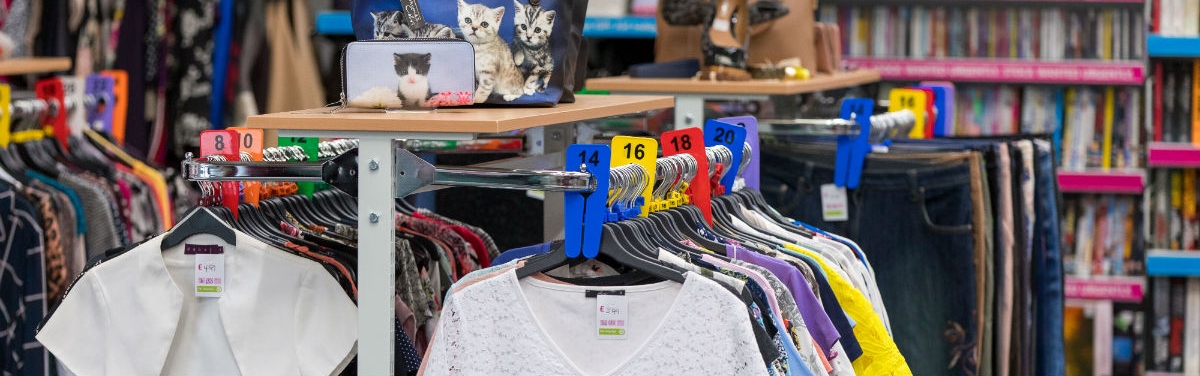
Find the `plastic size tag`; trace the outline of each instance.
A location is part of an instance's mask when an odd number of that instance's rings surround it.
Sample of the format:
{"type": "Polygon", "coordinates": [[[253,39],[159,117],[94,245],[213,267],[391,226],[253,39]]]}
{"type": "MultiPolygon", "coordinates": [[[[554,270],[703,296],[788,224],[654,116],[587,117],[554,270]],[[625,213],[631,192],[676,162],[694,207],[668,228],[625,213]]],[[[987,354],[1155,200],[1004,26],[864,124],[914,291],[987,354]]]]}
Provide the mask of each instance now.
{"type": "MultiPolygon", "coordinates": [[[[616,167],[631,164],[638,164],[646,170],[646,178],[649,183],[642,189],[640,208],[636,216],[646,217],[650,211],[648,204],[651,199],[651,194],[655,179],[658,149],[658,142],[651,138],[643,137],[617,136],[612,139],[612,149],[613,153],[611,167],[616,167]]],[[[626,214],[619,219],[631,218],[633,215],[626,214]]]]}
{"type": "Polygon", "coordinates": [[[587,258],[592,258],[598,255],[603,226],[607,215],[607,198],[609,187],[609,174],[611,159],[611,151],[607,145],[591,145],[573,144],[568,147],[565,159],[565,171],[581,172],[585,171],[591,174],[596,182],[595,191],[564,191],[564,239],[566,239],[564,250],[567,257],[574,258],[582,255],[587,258]]]}
{"type": "MultiPolygon", "coordinates": [[[[262,161],[263,155],[263,143],[264,137],[262,129],[251,129],[240,127],[231,127],[227,130],[232,130],[238,133],[239,153],[248,153],[252,161],[262,161]]],[[[262,183],[257,181],[246,181],[242,183],[243,202],[244,201],[257,207],[261,195],[262,183]]]]}
{"type": "Polygon", "coordinates": [[[827,222],[844,221],[848,220],[848,204],[846,191],[844,187],[839,187],[833,184],[824,184],[820,186],[823,220],[827,222]]]}
{"type": "Polygon", "coordinates": [[[953,120],[955,117],[955,91],[953,83],[949,82],[931,81],[919,83],[918,88],[926,88],[932,90],[934,94],[934,107],[937,114],[936,119],[932,122],[933,132],[933,137],[943,137],[953,133],[953,120]]]}
{"type": "Polygon", "coordinates": [[[717,119],[720,121],[740,126],[746,129],[746,141],[750,146],[752,152],[750,161],[742,174],[742,178],[745,187],[750,189],[759,190],[760,186],[760,142],[757,119],[753,116],[739,116],[737,117],[729,117],[717,119]]]}
{"type": "Polygon", "coordinates": [[[870,134],[870,118],[874,109],[874,100],[862,98],[850,98],[843,101],[840,113],[841,118],[849,120],[854,119],[859,125],[859,132],[856,136],[844,135],[837,136],[837,147],[835,157],[835,169],[834,182],[835,186],[855,188],[860,175],[863,161],[870,148],[868,142],[870,134]]]}
{"type": "Polygon", "coordinates": [[[892,89],[889,94],[889,112],[907,109],[913,112],[916,120],[912,129],[908,136],[915,139],[924,138],[925,134],[927,106],[927,94],[923,91],[918,89],[904,88],[892,89]]]}
{"type": "MultiPolygon", "coordinates": [[[[204,157],[212,155],[219,155],[224,157],[228,161],[236,161],[240,160],[240,156],[238,148],[238,133],[232,130],[206,130],[201,132],[200,137],[200,156],[204,157]]],[[[237,208],[239,201],[239,193],[240,183],[233,181],[214,183],[220,185],[221,193],[221,201],[222,205],[230,209],[234,214],[236,218],[238,212],[237,208]]]]}
{"type": "Polygon", "coordinates": [[[69,132],[67,125],[67,113],[65,107],[63,82],[58,78],[48,78],[40,81],[36,84],[35,89],[38,98],[46,101],[50,108],[48,110],[43,122],[43,129],[47,135],[52,134],[60,143],[64,149],[69,150],[68,140],[69,132]]]}
{"type": "Polygon", "coordinates": [[[70,131],[70,135],[78,137],[82,135],[83,130],[89,127],[87,115],[87,108],[85,100],[85,79],[74,77],[61,77],[64,91],[64,96],[68,104],[66,109],[67,113],[67,124],[70,131]]]}
{"type": "Polygon", "coordinates": [[[711,189],[710,182],[707,176],[708,162],[703,140],[704,134],[700,128],[691,127],[667,132],[661,135],[664,156],[671,156],[679,154],[688,154],[695,158],[697,163],[697,175],[690,181],[686,191],[690,197],[690,203],[700,209],[704,217],[711,227],[712,222],[711,205],[711,189]]]}
{"type": "Polygon", "coordinates": [[[598,339],[611,340],[623,340],[627,338],[628,318],[628,302],[627,298],[623,293],[619,294],[615,294],[605,291],[601,291],[596,295],[597,307],[597,312],[596,331],[598,339]]]}
{"type": "MultiPolygon", "coordinates": [[[[317,161],[319,150],[319,139],[307,137],[280,137],[278,140],[278,146],[300,146],[303,150],[309,161],[317,161]]],[[[317,183],[307,182],[300,182],[295,184],[297,184],[298,192],[311,198],[313,192],[318,189],[317,183]]],[[[326,186],[325,182],[319,184],[326,186]]]]}
{"type": "Polygon", "coordinates": [[[740,166],[746,138],[746,129],[742,127],[714,119],[706,120],[704,129],[705,141],[705,146],[711,147],[720,145],[729,148],[733,155],[732,162],[724,176],[720,180],[720,184],[727,190],[731,190],[734,186],[737,170],[740,166]]]}
{"type": "Polygon", "coordinates": [[[11,88],[8,84],[0,83],[0,147],[7,147],[10,143],[12,131],[11,96],[11,88]]]}
{"type": "Polygon", "coordinates": [[[128,73],[123,70],[106,70],[101,72],[101,75],[113,78],[113,100],[110,106],[113,110],[113,114],[111,134],[119,145],[124,145],[126,124],[128,109],[128,73]]]}
{"type": "Polygon", "coordinates": [[[91,129],[105,132],[112,135],[113,124],[114,108],[113,103],[115,96],[113,89],[114,83],[114,78],[98,74],[92,74],[87,77],[85,84],[85,93],[96,98],[95,107],[86,111],[88,125],[91,129]]]}

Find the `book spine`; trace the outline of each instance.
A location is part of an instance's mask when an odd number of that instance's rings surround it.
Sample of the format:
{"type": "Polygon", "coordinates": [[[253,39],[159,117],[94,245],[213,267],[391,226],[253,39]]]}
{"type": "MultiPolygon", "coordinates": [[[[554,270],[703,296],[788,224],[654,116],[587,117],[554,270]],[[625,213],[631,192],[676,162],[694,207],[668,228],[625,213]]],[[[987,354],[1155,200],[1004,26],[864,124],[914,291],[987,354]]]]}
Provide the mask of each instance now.
{"type": "Polygon", "coordinates": [[[1112,376],[1113,360],[1113,312],[1112,301],[1103,300],[1095,302],[1094,336],[1093,348],[1094,360],[1093,358],[1094,367],[1093,371],[1096,376],[1112,376]]]}
{"type": "Polygon", "coordinates": [[[1164,119],[1163,106],[1163,85],[1165,73],[1162,61],[1155,61],[1153,69],[1153,83],[1154,89],[1152,93],[1153,111],[1153,141],[1163,141],[1163,123],[1164,119]]]}
{"type": "Polygon", "coordinates": [[[1156,371],[1169,371],[1170,337],[1170,282],[1168,277],[1153,277],[1151,286],[1153,299],[1152,316],[1154,321],[1152,332],[1152,351],[1147,368],[1156,371]]]}
{"type": "Polygon", "coordinates": [[[1110,86],[1105,88],[1104,109],[1103,122],[1101,160],[1101,167],[1107,169],[1112,167],[1113,151],[1113,124],[1115,99],[1114,88],[1110,86]]]}
{"type": "Polygon", "coordinates": [[[1184,325],[1186,332],[1184,336],[1185,342],[1183,346],[1184,374],[1191,376],[1200,375],[1200,313],[1200,282],[1200,278],[1187,278],[1186,287],[1186,311],[1187,313],[1184,325]]]}
{"type": "Polygon", "coordinates": [[[1181,72],[1181,76],[1178,83],[1179,87],[1179,92],[1178,96],[1179,104],[1177,108],[1179,114],[1176,118],[1176,128],[1175,142],[1188,142],[1190,139],[1191,128],[1190,123],[1192,119],[1192,87],[1193,83],[1192,70],[1188,63],[1184,62],[1180,62],[1179,72],[1181,72]]]}
{"type": "Polygon", "coordinates": [[[1170,324],[1171,329],[1169,349],[1169,372],[1183,372],[1183,338],[1185,329],[1184,327],[1186,311],[1186,290],[1185,283],[1183,278],[1171,278],[1170,296],[1170,324]]]}

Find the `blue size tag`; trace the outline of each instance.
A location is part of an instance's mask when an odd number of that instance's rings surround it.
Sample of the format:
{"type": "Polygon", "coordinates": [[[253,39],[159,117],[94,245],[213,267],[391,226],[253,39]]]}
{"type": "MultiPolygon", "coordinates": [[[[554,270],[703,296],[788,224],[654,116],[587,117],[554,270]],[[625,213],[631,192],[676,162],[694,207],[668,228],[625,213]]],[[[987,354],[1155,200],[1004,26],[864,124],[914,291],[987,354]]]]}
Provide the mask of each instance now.
{"type": "Polygon", "coordinates": [[[746,138],[746,129],[736,125],[714,119],[706,120],[704,130],[705,146],[709,147],[721,145],[729,148],[733,155],[732,163],[725,175],[721,178],[720,182],[728,192],[733,188],[736,177],[736,170],[739,166],[742,159],[743,148],[746,138]]]}
{"type": "Polygon", "coordinates": [[[840,116],[844,119],[854,118],[860,125],[860,130],[857,136],[841,135],[837,136],[837,149],[836,153],[834,182],[836,186],[853,188],[857,186],[862,167],[862,160],[870,148],[867,142],[870,135],[870,117],[873,113],[874,101],[866,98],[852,98],[843,100],[840,116]]]}
{"type": "Polygon", "coordinates": [[[933,91],[935,96],[934,103],[934,107],[937,112],[934,124],[934,137],[944,137],[952,132],[951,128],[953,123],[955,105],[954,101],[955,97],[955,92],[953,84],[948,82],[923,82],[915,87],[929,89],[933,91]]]}
{"type": "Polygon", "coordinates": [[[566,157],[565,171],[585,171],[593,175],[597,185],[594,191],[564,191],[564,223],[565,253],[570,259],[582,255],[587,258],[593,258],[598,254],[603,225],[606,219],[611,149],[606,145],[593,145],[575,144],[568,147],[566,157]]]}
{"type": "Polygon", "coordinates": [[[752,154],[749,162],[742,175],[746,189],[759,190],[760,172],[760,152],[759,148],[760,144],[757,119],[753,116],[739,116],[717,119],[720,121],[741,126],[746,129],[746,142],[750,144],[752,154]]]}
{"type": "Polygon", "coordinates": [[[88,125],[90,129],[101,131],[108,134],[112,134],[113,130],[114,112],[116,97],[114,93],[115,80],[113,77],[109,77],[97,74],[92,74],[87,77],[85,83],[85,94],[91,95],[96,98],[96,106],[90,109],[86,112],[88,125]]]}

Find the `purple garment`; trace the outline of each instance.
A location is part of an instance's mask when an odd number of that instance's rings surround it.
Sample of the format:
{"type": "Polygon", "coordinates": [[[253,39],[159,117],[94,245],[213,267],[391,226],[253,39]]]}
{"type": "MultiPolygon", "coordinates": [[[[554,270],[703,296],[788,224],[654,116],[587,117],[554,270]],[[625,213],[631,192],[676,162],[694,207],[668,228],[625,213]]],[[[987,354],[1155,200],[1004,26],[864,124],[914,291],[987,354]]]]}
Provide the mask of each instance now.
{"type": "Polygon", "coordinates": [[[833,347],[840,339],[840,335],[814,294],[807,281],[800,272],[786,262],[736,246],[727,245],[727,255],[733,259],[750,263],[767,269],[777,276],[791,291],[810,334],[826,354],[831,354],[833,347]]]}

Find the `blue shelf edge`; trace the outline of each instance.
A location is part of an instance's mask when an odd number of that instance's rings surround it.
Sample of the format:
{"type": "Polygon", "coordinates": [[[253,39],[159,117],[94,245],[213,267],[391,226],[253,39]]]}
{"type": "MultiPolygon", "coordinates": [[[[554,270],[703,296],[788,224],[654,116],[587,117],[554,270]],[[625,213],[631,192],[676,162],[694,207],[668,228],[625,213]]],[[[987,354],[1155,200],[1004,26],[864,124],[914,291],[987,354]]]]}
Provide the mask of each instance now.
{"type": "Polygon", "coordinates": [[[1147,52],[1149,57],[1200,57],[1200,37],[1174,37],[1154,35],[1150,35],[1147,39],[1147,52]]]}
{"type": "Polygon", "coordinates": [[[1199,277],[1200,277],[1200,252],[1196,251],[1154,250],[1147,251],[1146,262],[1146,275],[1151,276],[1199,277]]]}
{"type": "MultiPolygon", "coordinates": [[[[656,18],[652,16],[625,16],[623,17],[588,17],[585,21],[583,33],[585,37],[602,38],[650,39],[656,38],[656,18]]],[[[354,35],[349,11],[324,11],[317,14],[315,25],[316,33],[322,35],[354,35]]]]}

